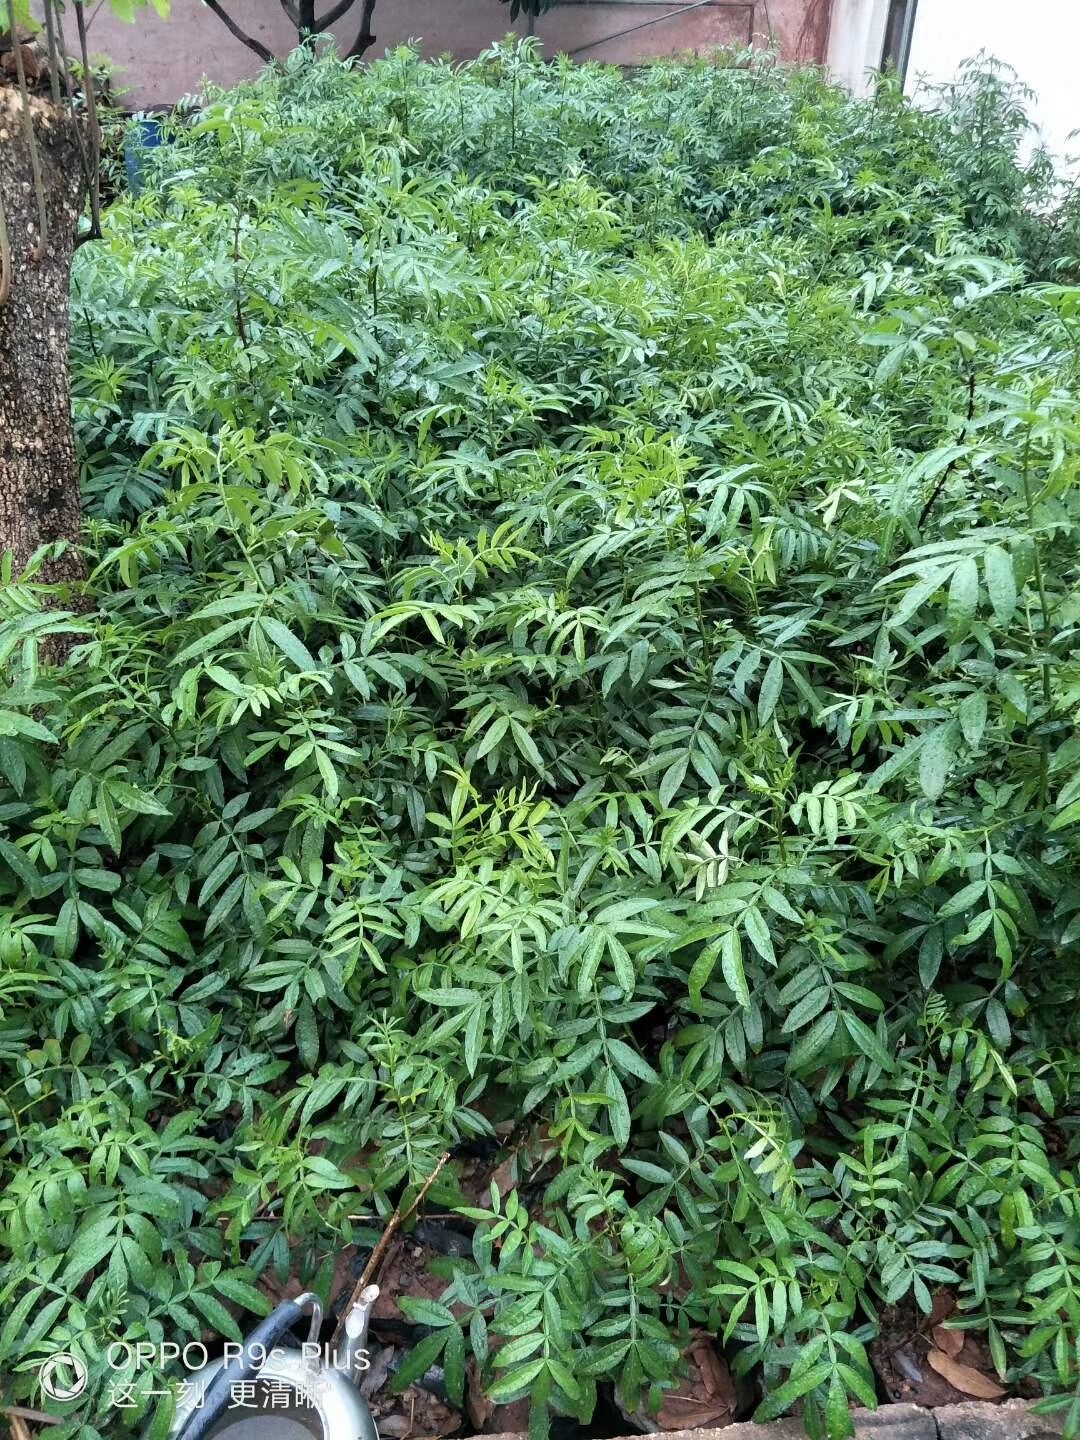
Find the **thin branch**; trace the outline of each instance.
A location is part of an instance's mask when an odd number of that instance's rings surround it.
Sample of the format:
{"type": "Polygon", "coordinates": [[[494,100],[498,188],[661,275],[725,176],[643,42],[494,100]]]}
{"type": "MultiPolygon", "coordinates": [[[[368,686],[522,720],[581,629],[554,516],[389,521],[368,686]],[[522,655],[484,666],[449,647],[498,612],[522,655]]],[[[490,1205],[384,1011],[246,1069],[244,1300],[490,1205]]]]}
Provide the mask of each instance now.
{"type": "Polygon", "coordinates": [[[100,361],[100,355],[95,336],[92,319],[83,299],[80,286],[77,279],[73,274],[72,279],[72,288],[80,304],[82,317],[86,327],[87,336],[94,361],[100,361]]]}
{"type": "Polygon", "coordinates": [[[292,25],[299,31],[300,21],[299,14],[295,7],[290,0],[280,0],[281,6],[284,12],[292,25]]]}
{"type": "Polygon", "coordinates": [[[63,63],[63,73],[64,87],[69,98],[74,98],[75,87],[68,63],[69,55],[63,24],[63,9],[58,5],[53,4],[49,6],[52,13],[57,35],[59,52],[63,63]]]}
{"type": "Polygon", "coordinates": [[[11,293],[13,273],[12,258],[4,208],[2,198],[0,196],[0,308],[4,307],[8,302],[11,293]]]}
{"type": "Polygon", "coordinates": [[[30,158],[34,193],[37,207],[39,232],[37,244],[31,252],[31,258],[37,262],[43,258],[48,242],[48,219],[43,178],[34,130],[33,119],[22,51],[22,47],[17,28],[14,0],[9,0],[10,33],[13,45],[19,94],[24,114],[24,125],[30,158]]]}
{"type": "Polygon", "coordinates": [[[90,149],[88,162],[91,211],[91,229],[87,238],[97,238],[101,237],[100,218],[100,182],[101,138],[93,73],[90,65],[85,14],[83,0],[73,0],[79,37],[83,88],[86,99],[90,149]]]}
{"type": "Polygon", "coordinates": [[[249,348],[249,339],[243,305],[243,294],[241,286],[240,265],[242,257],[240,246],[240,234],[242,218],[241,206],[237,205],[233,235],[233,244],[232,253],[236,328],[245,353],[249,348]]]}
{"type": "MultiPolygon", "coordinates": [[[[916,527],[920,532],[942,492],[960,457],[954,457],[947,465],[922,509],[916,527]]],[[[965,443],[969,427],[974,419],[975,407],[975,390],[976,380],[974,368],[970,367],[968,372],[967,381],[967,405],[965,423],[957,437],[956,444],[961,446],[965,443]]]]}
{"type": "MultiPolygon", "coordinates": [[[[65,88],[70,99],[70,107],[80,162],[88,194],[93,191],[93,173],[82,126],[76,113],[74,100],[75,88],[67,63],[68,51],[63,25],[62,10],[57,4],[53,10],[54,19],[60,54],[64,62],[64,76],[65,88]]],[[[95,239],[99,237],[91,229],[82,239],[95,239]]],[[[83,241],[77,238],[75,242],[75,248],[83,241]]]]}
{"type": "Polygon", "coordinates": [[[355,4],[355,0],[339,0],[338,4],[317,20],[314,29],[314,33],[320,34],[325,32],[341,19],[355,4]]]}
{"type": "Polygon", "coordinates": [[[53,9],[54,0],[44,0],[44,13],[47,42],[50,89],[53,105],[59,108],[61,101],[60,76],[61,62],[57,51],[56,32],[53,9]]]}
{"type": "Polygon", "coordinates": [[[375,42],[377,37],[371,33],[370,26],[376,0],[363,0],[363,5],[360,30],[353,45],[346,55],[345,59],[353,59],[361,57],[375,42]]]}
{"type": "Polygon", "coordinates": [[[398,1229],[411,1218],[449,1160],[450,1151],[443,1153],[435,1167],[423,1184],[413,1201],[405,1211],[396,1208],[387,1226],[375,1247],[347,1303],[343,1307],[331,1341],[331,1353],[339,1342],[347,1314],[359,1300],[362,1293],[373,1280],[398,1229]]]}
{"type": "Polygon", "coordinates": [[[267,64],[273,63],[275,58],[272,52],[259,41],[245,33],[228,14],[217,0],[204,0],[208,7],[222,21],[233,36],[259,56],[267,64]]]}

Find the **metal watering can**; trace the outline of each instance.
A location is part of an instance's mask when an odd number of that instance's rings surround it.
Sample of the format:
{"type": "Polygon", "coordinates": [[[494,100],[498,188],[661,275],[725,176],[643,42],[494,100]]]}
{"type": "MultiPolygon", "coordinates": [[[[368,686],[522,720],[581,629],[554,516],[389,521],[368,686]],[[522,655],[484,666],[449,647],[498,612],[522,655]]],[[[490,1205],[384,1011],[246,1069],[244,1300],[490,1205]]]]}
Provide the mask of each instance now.
{"type": "Polygon", "coordinates": [[[170,1432],[171,1440],[305,1440],[380,1440],[372,1416],[356,1382],[365,1357],[368,1326],[379,1286],[368,1286],[344,1317],[342,1347],[330,1356],[318,1342],[323,1311],[317,1296],[308,1293],[283,1303],[253,1330],[236,1353],[210,1363],[192,1376],[170,1432]],[[309,1339],[299,1350],[275,1345],[308,1308],[312,1312],[309,1339]]]}

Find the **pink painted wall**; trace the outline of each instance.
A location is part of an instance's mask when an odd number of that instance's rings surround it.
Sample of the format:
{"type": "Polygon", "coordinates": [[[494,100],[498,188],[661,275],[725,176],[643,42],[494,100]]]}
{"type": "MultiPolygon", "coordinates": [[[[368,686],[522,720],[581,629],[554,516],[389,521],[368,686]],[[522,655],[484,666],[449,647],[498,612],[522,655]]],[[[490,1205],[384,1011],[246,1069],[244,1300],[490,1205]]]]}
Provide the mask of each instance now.
{"type": "MultiPolygon", "coordinates": [[[[775,40],[785,61],[823,59],[830,0],[759,0],[732,8],[711,1],[682,15],[664,18],[688,0],[590,0],[561,4],[536,22],[536,34],[549,55],[589,45],[580,58],[627,64],[649,57],[689,51],[705,53],[718,46],[745,44],[752,30],[757,44],[775,40]],[[591,44],[647,20],[659,21],[620,39],[591,44]]],[[[259,59],[230,33],[201,0],[172,0],[172,14],[166,22],[147,10],[134,25],[117,20],[104,2],[93,11],[89,34],[92,54],[108,59],[116,69],[115,83],[128,110],[168,104],[183,94],[199,91],[204,78],[226,86],[256,73],[259,59]]],[[[368,58],[415,38],[427,55],[450,54],[462,60],[476,54],[514,29],[524,31],[523,18],[511,27],[507,6],[499,0],[377,0],[372,27],[378,39],[368,58]]],[[[285,54],[296,37],[277,0],[222,0],[225,7],[241,27],[276,54],[285,54]]],[[[334,29],[339,42],[348,48],[359,25],[359,6],[334,29]]]]}

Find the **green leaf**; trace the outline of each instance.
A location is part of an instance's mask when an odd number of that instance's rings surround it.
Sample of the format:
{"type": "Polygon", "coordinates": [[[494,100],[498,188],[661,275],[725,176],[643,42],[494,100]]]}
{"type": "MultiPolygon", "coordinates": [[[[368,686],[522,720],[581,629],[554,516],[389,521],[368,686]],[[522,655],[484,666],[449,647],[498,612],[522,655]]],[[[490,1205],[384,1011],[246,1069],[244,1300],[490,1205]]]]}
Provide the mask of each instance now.
{"type": "Polygon", "coordinates": [[[979,577],[976,562],[972,557],[966,556],[954,567],[948,594],[948,616],[951,629],[962,631],[977,611],[979,595],[979,577]]]}
{"type": "Polygon", "coordinates": [[[800,1373],[793,1376],[775,1389],[769,1391],[754,1416],[754,1420],[759,1423],[766,1420],[773,1419],[827,1380],[832,1372],[832,1361],[824,1360],[800,1373]]]}
{"type": "Polygon", "coordinates": [[[544,760],[532,737],[522,724],[516,720],[511,720],[511,727],[512,735],[516,746],[522,756],[538,771],[542,771],[546,769],[544,760]]]}
{"type": "Polygon", "coordinates": [[[1060,810],[1049,822],[1048,829],[1054,831],[1069,827],[1080,822],[1080,799],[1060,810]]]}
{"type": "Polygon", "coordinates": [[[286,658],[290,660],[297,669],[303,672],[314,672],[321,668],[303,643],[284,625],[276,619],[263,617],[257,622],[257,626],[286,658]]]}
{"type": "Polygon", "coordinates": [[[546,1366],[546,1361],[542,1358],[515,1368],[487,1388],[487,1398],[495,1404],[504,1404],[527,1394],[531,1384],[546,1366]]]}
{"type": "Polygon", "coordinates": [[[797,924],[800,922],[800,916],[783,894],[768,884],[762,888],[761,896],[768,908],[782,918],[797,924]]]}
{"type": "MultiPolygon", "coordinates": [[[[748,1010],[751,1004],[750,995],[744,968],[741,941],[738,932],[733,928],[726,931],[720,942],[720,952],[723,975],[738,1004],[748,1010]]],[[[742,917],[745,924],[747,911],[742,917]]]]}
{"type": "Polygon", "coordinates": [[[617,926],[619,922],[636,917],[657,906],[657,900],[646,897],[632,897],[604,905],[593,917],[593,922],[600,925],[617,926]]]}
{"type": "Polygon", "coordinates": [[[240,1341],[242,1337],[239,1327],[231,1315],[217,1299],[207,1292],[195,1290],[190,1297],[190,1302],[218,1335],[233,1341],[240,1341]]]}
{"type": "Polygon", "coordinates": [[[21,736],[51,744],[59,743],[54,733],[38,722],[19,713],[7,710],[0,710],[0,736],[13,737],[21,736]]]}
{"type": "Polygon", "coordinates": [[[628,1044],[616,1038],[610,1038],[606,1043],[607,1053],[612,1063],[623,1073],[629,1074],[649,1084],[655,1084],[659,1078],[652,1066],[628,1044]]]}
{"type": "Polygon", "coordinates": [[[941,928],[935,926],[927,930],[921,942],[919,952],[919,979],[924,989],[930,989],[937,978],[943,956],[943,940],[941,928]]]}
{"type": "Polygon", "coordinates": [[[36,869],[23,850],[6,839],[0,839],[0,855],[14,874],[31,896],[37,896],[41,890],[41,879],[36,869]]]}
{"type": "Polygon", "coordinates": [[[408,1351],[394,1375],[390,1388],[393,1393],[399,1394],[423,1377],[440,1356],[445,1346],[449,1333],[449,1329],[440,1329],[439,1331],[422,1339],[408,1351]]]}
{"type": "Polygon", "coordinates": [[[692,965],[688,979],[688,993],[692,1007],[696,1010],[701,1011],[703,992],[720,957],[720,943],[716,942],[705,946],[692,965]]]}
{"type": "Polygon", "coordinates": [[[961,702],[957,712],[964,739],[969,746],[974,749],[978,747],[984,734],[987,717],[987,697],[982,691],[974,691],[961,702]]]}
{"type": "Polygon", "coordinates": [[[1018,676],[1009,671],[999,671],[995,677],[997,687],[1001,695],[1019,712],[1021,716],[1026,718],[1028,709],[1028,700],[1026,688],[1018,676]]]}
{"type": "Polygon", "coordinates": [[[475,1074],[480,1063],[488,1016],[488,1006],[479,1003],[471,1009],[465,1032],[464,1057],[466,1068],[470,1076],[475,1074]]]}
{"type": "Polygon", "coordinates": [[[782,661],[777,657],[773,657],[767,667],[760,687],[757,705],[758,724],[760,728],[766,724],[774,712],[782,690],[784,674],[782,661]]]}
{"type": "Polygon", "coordinates": [[[649,662],[650,648],[648,640],[643,639],[634,643],[629,652],[629,673],[632,685],[636,687],[644,677],[649,662]]]}
{"type": "Polygon", "coordinates": [[[478,759],[484,757],[497,747],[499,743],[510,727],[510,718],[506,716],[501,716],[496,718],[486,731],[475,754],[478,759]]]}
{"type": "Polygon", "coordinates": [[[834,1372],[830,1382],[825,1408],[826,1422],[826,1432],[829,1440],[845,1440],[854,1433],[854,1425],[850,1411],[846,1391],[839,1374],[834,1372]]]}
{"type": "Polygon", "coordinates": [[[566,1365],[551,1357],[548,1361],[548,1370],[555,1383],[571,1403],[581,1398],[582,1392],[581,1384],[566,1365]]]}
{"type": "Polygon", "coordinates": [[[689,762],[689,754],[683,754],[667,769],[661,781],[659,789],[659,799],[661,807],[665,809],[670,808],[685,778],[689,762]]]}
{"type": "Polygon", "coordinates": [[[951,725],[945,725],[932,732],[927,739],[919,754],[919,780],[921,788],[927,799],[932,801],[938,799],[944,790],[955,758],[955,733],[951,725]]]}
{"type": "Polygon", "coordinates": [[[965,885],[940,907],[938,914],[940,919],[946,919],[966,913],[976,904],[981,902],[986,892],[986,882],[982,880],[976,880],[965,885]]]}
{"type": "Polygon", "coordinates": [[[859,1050],[887,1073],[893,1073],[896,1068],[896,1061],[883,1046],[875,1032],[853,1013],[845,1011],[842,1016],[844,1025],[859,1050]]]}
{"type": "Polygon", "coordinates": [[[123,808],[133,813],[162,816],[169,816],[171,812],[168,806],[135,786],[122,781],[110,778],[107,782],[109,793],[113,800],[119,802],[123,808]]]}
{"type": "Polygon", "coordinates": [[[776,959],[769,930],[765,920],[755,906],[751,905],[744,910],[741,917],[741,922],[747,936],[760,956],[771,964],[776,965],[776,959]]]}
{"type": "Polygon", "coordinates": [[[813,1063],[820,1054],[833,1039],[839,1018],[836,1012],[830,1011],[819,1018],[812,1027],[797,1041],[790,1054],[788,1062],[788,1070],[796,1074],[813,1063]]]}
{"type": "Polygon", "coordinates": [[[613,1070],[608,1069],[603,1078],[603,1090],[613,1103],[607,1108],[613,1137],[619,1149],[624,1149],[630,1141],[631,1123],[630,1108],[624,1087],[613,1070]]]}
{"type": "Polygon", "coordinates": [[[814,987],[795,1004],[785,1020],[783,1027],[783,1033],[793,1032],[808,1023],[828,1005],[831,998],[831,992],[827,985],[822,984],[814,987]]]}
{"type": "Polygon", "coordinates": [[[118,1217],[113,1211],[83,1224],[67,1250],[62,1278],[64,1284],[75,1286],[111,1252],[117,1242],[118,1217]]]}
{"type": "Polygon", "coordinates": [[[195,658],[222,645],[224,641],[250,626],[252,622],[247,616],[226,623],[187,645],[174,659],[175,665],[182,665],[195,658]]]}
{"type": "Polygon", "coordinates": [[[399,1307],[407,1317],[415,1323],[432,1327],[456,1325],[453,1314],[447,1306],[425,1298],[404,1295],[400,1297],[399,1307]]]}
{"type": "MultiPolygon", "coordinates": [[[[152,1420],[145,1434],[145,1440],[167,1440],[171,1434],[177,1407],[177,1396],[170,1390],[168,1394],[161,1397],[155,1407],[152,1420]]],[[[168,0],[152,0],[159,14],[167,14],[168,0]]]]}
{"type": "Polygon", "coordinates": [[[1008,1048],[1011,1042],[1011,1028],[1007,1012],[1001,1002],[996,997],[992,997],[987,1001],[986,1012],[987,1024],[991,1037],[998,1048],[1004,1050],[1008,1048]]]}
{"type": "Polygon", "coordinates": [[[154,1293],[159,1275],[143,1250],[134,1238],[129,1235],[121,1238],[120,1247],[130,1276],[140,1288],[150,1294],[154,1293]]]}
{"type": "Polygon", "coordinates": [[[670,1186],[673,1182],[673,1177],[661,1167],[652,1163],[634,1158],[624,1158],[622,1162],[622,1169],[646,1180],[655,1185],[670,1186]]]}
{"type": "Polygon", "coordinates": [[[68,897],[61,906],[54,932],[54,946],[56,954],[64,959],[70,959],[76,948],[79,932],[79,922],[77,902],[74,897],[68,897]]]}
{"type": "Polygon", "coordinates": [[[988,595],[996,619],[1003,625],[1008,624],[1016,610],[1017,592],[1012,558],[999,546],[989,545],[984,553],[984,571],[988,595]]]}
{"type": "Polygon", "coordinates": [[[260,1316],[268,1315],[274,1306],[265,1294],[257,1289],[244,1277],[235,1273],[225,1272],[217,1275],[214,1281],[215,1288],[229,1300],[260,1316]]]}

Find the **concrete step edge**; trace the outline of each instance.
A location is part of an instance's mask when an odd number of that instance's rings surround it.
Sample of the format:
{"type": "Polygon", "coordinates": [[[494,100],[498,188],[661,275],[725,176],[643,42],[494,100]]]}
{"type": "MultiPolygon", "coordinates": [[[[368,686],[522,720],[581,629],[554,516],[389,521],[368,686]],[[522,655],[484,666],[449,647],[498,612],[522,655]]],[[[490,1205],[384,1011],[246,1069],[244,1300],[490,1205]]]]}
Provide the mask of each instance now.
{"type": "MultiPolygon", "coordinates": [[[[1032,1402],[1014,1399],[998,1403],[973,1400],[931,1409],[904,1403],[882,1405],[878,1410],[854,1409],[855,1440],[877,1440],[887,1431],[890,1440],[1058,1440],[1062,1432],[1063,1412],[1043,1416],[1032,1413],[1032,1402]]],[[[769,1423],[738,1422],[725,1427],[662,1432],[662,1440],[805,1440],[805,1430],[797,1417],[785,1417],[769,1423]]],[[[476,1440],[527,1440],[526,1432],[503,1432],[480,1437],[476,1440]]],[[[640,1432],[613,1440],[643,1440],[640,1432]]]]}

